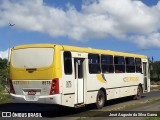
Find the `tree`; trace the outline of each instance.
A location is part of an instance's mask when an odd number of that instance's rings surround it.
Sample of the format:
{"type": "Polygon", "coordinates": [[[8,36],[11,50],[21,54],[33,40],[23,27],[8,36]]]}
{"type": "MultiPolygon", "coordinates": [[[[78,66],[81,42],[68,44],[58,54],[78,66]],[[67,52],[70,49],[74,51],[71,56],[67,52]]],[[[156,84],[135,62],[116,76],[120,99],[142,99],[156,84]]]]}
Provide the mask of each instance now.
{"type": "Polygon", "coordinates": [[[160,61],[155,61],[157,62],[154,62],[150,65],[152,65],[151,76],[152,79],[150,80],[159,81],[160,79],[160,61]]]}
{"type": "Polygon", "coordinates": [[[5,59],[0,58],[0,69],[5,69],[7,66],[8,61],[9,60],[5,59]]]}
{"type": "Polygon", "coordinates": [[[8,61],[9,60],[0,58],[0,86],[1,90],[3,86],[3,89],[7,83],[7,81],[6,81],[9,77],[9,66],[7,65],[8,61]]]}

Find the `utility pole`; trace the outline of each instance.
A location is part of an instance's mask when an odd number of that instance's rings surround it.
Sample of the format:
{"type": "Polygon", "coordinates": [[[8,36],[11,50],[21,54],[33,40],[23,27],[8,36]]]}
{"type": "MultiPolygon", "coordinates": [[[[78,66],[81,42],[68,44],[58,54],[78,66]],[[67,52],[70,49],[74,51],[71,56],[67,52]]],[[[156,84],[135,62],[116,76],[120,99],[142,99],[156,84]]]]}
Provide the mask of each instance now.
{"type": "Polygon", "coordinates": [[[9,64],[10,56],[11,44],[11,32],[12,32],[10,28],[11,28],[16,24],[13,24],[9,23],[9,34],[8,47],[8,66],[9,64]]]}
{"type": "Polygon", "coordinates": [[[152,55],[152,64],[154,61],[154,59],[152,55]]]}

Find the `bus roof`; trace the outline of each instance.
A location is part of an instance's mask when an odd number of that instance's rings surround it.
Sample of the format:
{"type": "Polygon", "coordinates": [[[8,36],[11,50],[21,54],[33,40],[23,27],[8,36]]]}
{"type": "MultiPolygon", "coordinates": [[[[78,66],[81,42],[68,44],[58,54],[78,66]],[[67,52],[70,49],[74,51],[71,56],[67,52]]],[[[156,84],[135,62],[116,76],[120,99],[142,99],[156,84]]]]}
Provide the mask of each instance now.
{"type": "Polygon", "coordinates": [[[12,50],[20,49],[31,48],[47,47],[48,48],[58,46],[60,49],[68,51],[81,52],[90,53],[105,54],[112,55],[121,56],[134,57],[143,58],[147,59],[147,56],[138,54],[134,54],[123,52],[114,51],[108,50],[97,49],[91,48],[86,48],[74,46],[61,45],[57,44],[24,44],[26,45],[21,45],[13,47],[12,50]]]}

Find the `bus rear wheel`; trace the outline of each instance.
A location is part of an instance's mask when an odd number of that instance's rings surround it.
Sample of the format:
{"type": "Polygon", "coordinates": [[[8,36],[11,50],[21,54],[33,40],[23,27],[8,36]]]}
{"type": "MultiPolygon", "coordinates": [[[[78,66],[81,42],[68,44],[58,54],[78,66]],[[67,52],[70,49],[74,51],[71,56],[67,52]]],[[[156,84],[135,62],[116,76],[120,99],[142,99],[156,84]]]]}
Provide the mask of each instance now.
{"type": "Polygon", "coordinates": [[[96,100],[96,108],[101,109],[102,109],[105,103],[105,95],[103,91],[101,90],[99,91],[98,92],[96,100]]]}
{"type": "Polygon", "coordinates": [[[141,99],[142,93],[143,93],[142,90],[141,86],[138,86],[137,90],[137,94],[133,96],[134,101],[135,100],[137,100],[141,99]]]}

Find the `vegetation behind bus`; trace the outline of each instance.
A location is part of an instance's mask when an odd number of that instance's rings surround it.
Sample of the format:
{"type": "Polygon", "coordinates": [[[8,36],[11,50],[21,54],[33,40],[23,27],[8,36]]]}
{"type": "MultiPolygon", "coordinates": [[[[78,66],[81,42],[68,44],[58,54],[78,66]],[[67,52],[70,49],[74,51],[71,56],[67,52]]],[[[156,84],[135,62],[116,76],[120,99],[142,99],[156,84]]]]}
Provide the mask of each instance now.
{"type": "Polygon", "coordinates": [[[150,73],[151,73],[151,78],[152,84],[156,84],[160,85],[160,61],[156,61],[156,62],[151,63],[152,69],[150,73]]]}
{"type": "Polygon", "coordinates": [[[0,58],[0,90],[4,89],[7,84],[7,80],[9,79],[9,70],[8,61],[9,60],[0,58]]]}
{"type": "Polygon", "coordinates": [[[9,60],[0,58],[0,104],[3,103],[9,102],[10,101],[9,96],[8,91],[7,91],[9,87],[8,88],[9,85],[7,81],[8,81],[9,77],[9,70],[8,61],[9,60]]]}

